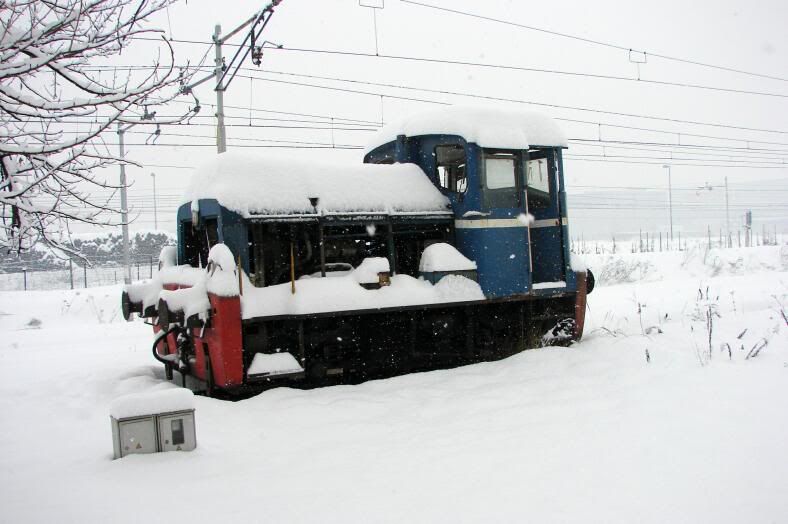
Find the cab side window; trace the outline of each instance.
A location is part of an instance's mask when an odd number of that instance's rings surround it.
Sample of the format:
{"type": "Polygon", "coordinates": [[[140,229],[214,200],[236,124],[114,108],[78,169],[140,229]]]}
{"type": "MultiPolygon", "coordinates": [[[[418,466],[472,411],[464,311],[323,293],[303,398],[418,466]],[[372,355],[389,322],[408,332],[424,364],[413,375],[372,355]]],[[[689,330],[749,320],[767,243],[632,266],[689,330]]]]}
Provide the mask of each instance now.
{"type": "Polygon", "coordinates": [[[519,171],[518,166],[518,156],[512,153],[485,151],[483,158],[484,198],[485,208],[513,208],[519,206],[518,183],[517,179],[519,171]]]}
{"type": "Polygon", "coordinates": [[[435,148],[437,179],[439,185],[448,191],[460,193],[465,193],[467,189],[467,166],[465,150],[463,146],[459,145],[440,145],[435,148]]]}
{"type": "Polygon", "coordinates": [[[549,208],[552,202],[550,183],[550,177],[555,175],[550,165],[551,165],[550,158],[546,156],[542,151],[537,153],[529,155],[529,158],[526,162],[526,176],[528,205],[529,209],[549,208]]]}

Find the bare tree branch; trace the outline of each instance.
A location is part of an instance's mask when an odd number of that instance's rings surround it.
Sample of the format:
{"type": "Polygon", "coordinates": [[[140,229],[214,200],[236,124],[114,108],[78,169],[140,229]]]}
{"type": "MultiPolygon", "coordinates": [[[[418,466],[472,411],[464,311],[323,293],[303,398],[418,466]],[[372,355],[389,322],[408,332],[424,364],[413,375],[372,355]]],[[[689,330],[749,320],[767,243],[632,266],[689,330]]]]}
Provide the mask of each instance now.
{"type": "MultiPolygon", "coordinates": [[[[113,124],[164,123],[151,118],[153,106],[165,104],[180,94],[179,86],[184,82],[183,72],[176,72],[172,46],[163,38],[159,51],[164,50],[165,62],[157,58],[142,72],[108,76],[104,67],[89,67],[120,54],[138,34],[163,34],[147,24],[151,16],[164,9],[175,0],[0,0],[0,249],[17,252],[29,249],[36,241],[69,254],[77,253],[69,244],[70,222],[104,225],[119,225],[120,210],[114,202],[115,191],[119,188],[95,175],[96,170],[124,161],[109,151],[101,135],[109,130],[113,124]],[[69,117],[93,117],[75,128],[69,117]],[[93,197],[93,189],[109,189],[110,197],[93,197]]],[[[180,117],[167,118],[167,124],[187,119],[193,110],[180,117]]]]}

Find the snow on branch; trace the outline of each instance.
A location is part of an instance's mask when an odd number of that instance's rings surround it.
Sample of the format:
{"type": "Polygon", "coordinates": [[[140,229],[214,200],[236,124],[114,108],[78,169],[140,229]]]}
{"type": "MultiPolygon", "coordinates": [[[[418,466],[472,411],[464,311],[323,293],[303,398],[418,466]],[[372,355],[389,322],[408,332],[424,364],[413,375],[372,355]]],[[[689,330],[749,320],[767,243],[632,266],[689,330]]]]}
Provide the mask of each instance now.
{"type": "MultiPolygon", "coordinates": [[[[116,130],[115,125],[157,124],[155,106],[164,105],[180,94],[179,87],[188,80],[174,68],[174,50],[163,36],[150,66],[133,71],[113,66],[112,61],[140,35],[162,35],[162,31],[149,26],[148,20],[174,0],[0,0],[0,248],[17,252],[29,249],[36,241],[69,253],[68,223],[75,221],[100,225],[119,224],[120,209],[113,204],[115,186],[103,179],[97,170],[121,161],[116,153],[110,153],[101,133],[116,130]],[[102,198],[91,196],[95,189],[101,189],[102,198]]],[[[166,120],[170,123],[187,119],[191,112],[166,120]]]]}

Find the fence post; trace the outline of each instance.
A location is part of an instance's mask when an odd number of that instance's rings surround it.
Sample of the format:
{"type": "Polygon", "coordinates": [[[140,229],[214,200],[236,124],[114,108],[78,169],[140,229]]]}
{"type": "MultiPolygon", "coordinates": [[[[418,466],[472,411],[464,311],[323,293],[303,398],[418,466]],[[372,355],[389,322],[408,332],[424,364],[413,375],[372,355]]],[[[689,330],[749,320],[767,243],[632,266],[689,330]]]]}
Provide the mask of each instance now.
{"type": "Polygon", "coordinates": [[[153,272],[153,257],[151,254],[150,259],[150,277],[152,280],[153,272]]]}
{"type": "Polygon", "coordinates": [[[73,268],[73,260],[69,258],[69,273],[70,289],[74,289],[73,268]]]}
{"type": "Polygon", "coordinates": [[[26,267],[24,267],[22,268],[23,276],[23,280],[24,284],[23,284],[25,292],[27,289],[27,271],[26,267]]]}
{"type": "Polygon", "coordinates": [[[83,265],[83,274],[84,284],[84,288],[86,288],[88,287],[87,282],[87,261],[85,261],[85,262],[83,265]]]}
{"type": "Polygon", "coordinates": [[[137,279],[139,282],[140,278],[140,262],[138,261],[136,262],[137,272],[137,279]]]}

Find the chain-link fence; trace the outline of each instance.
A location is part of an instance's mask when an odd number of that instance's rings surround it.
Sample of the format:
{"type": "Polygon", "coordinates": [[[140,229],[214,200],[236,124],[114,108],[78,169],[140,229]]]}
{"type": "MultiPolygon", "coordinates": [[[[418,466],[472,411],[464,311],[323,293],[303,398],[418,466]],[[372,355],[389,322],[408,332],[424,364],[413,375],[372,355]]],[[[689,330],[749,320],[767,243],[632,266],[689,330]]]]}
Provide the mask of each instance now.
{"type": "MultiPolygon", "coordinates": [[[[62,269],[38,269],[29,267],[20,262],[5,262],[0,265],[0,290],[4,291],[25,290],[42,290],[75,289],[120,284],[124,283],[124,268],[121,262],[99,258],[94,260],[89,260],[88,264],[76,261],[67,262],[62,269]]],[[[131,258],[131,280],[151,279],[158,269],[158,256],[148,255],[142,255],[131,258]]]]}

